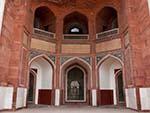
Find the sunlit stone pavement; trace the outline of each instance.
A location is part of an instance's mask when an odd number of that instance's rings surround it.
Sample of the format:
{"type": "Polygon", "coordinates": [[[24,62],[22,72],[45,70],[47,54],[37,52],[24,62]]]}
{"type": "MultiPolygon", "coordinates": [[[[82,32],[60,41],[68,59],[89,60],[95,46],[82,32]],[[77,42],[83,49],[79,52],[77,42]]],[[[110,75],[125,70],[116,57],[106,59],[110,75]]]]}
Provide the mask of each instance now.
{"type": "MultiPolygon", "coordinates": [[[[33,106],[26,109],[21,109],[16,111],[16,113],[141,113],[143,112],[138,112],[131,110],[123,108],[113,107],[107,107],[109,106],[105,107],[107,106],[103,107],[96,107],[86,106],[82,106],[76,105],[78,106],[65,105],[67,106],[61,106],[57,107],[51,106],[34,106],[33,108],[33,106]]],[[[14,113],[11,111],[7,112],[7,111],[3,112],[0,113],[14,113]]]]}

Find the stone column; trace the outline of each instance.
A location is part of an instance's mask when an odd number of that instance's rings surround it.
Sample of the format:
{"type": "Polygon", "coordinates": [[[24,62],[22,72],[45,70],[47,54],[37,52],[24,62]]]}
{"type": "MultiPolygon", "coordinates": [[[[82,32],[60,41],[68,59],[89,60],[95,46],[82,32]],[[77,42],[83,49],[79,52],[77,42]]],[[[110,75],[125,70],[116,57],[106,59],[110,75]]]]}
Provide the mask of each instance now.
{"type": "Polygon", "coordinates": [[[91,86],[92,84],[91,89],[91,94],[92,98],[90,99],[92,99],[91,103],[92,101],[91,105],[93,106],[97,106],[97,86],[98,82],[96,68],[96,46],[95,42],[96,38],[96,33],[95,20],[94,15],[95,17],[94,12],[90,12],[89,15],[90,13],[89,24],[89,36],[91,44],[91,54],[92,64],[91,62],[92,69],[91,82],[92,82],[91,86]]]}
{"type": "Polygon", "coordinates": [[[61,56],[60,57],[61,53],[61,43],[63,36],[63,19],[60,13],[58,17],[57,15],[56,26],[56,75],[54,83],[55,87],[54,85],[55,91],[55,105],[58,106],[59,106],[61,102],[60,100],[62,91],[61,90],[61,75],[60,71],[61,61],[60,62],[61,56]]]}

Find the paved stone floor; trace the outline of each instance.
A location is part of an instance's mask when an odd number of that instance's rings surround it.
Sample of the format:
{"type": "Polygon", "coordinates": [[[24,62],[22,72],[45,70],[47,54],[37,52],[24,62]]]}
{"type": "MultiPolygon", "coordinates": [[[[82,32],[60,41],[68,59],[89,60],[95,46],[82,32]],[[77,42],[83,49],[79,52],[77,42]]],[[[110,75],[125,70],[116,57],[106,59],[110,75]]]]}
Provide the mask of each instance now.
{"type": "MultiPolygon", "coordinates": [[[[143,112],[138,112],[131,110],[128,109],[115,107],[116,108],[112,107],[98,107],[82,106],[62,106],[58,107],[48,106],[37,106],[35,107],[31,107],[27,109],[22,109],[15,112],[16,113],[141,113],[143,112]]],[[[14,112],[9,112],[11,111],[7,112],[6,111],[4,112],[0,112],[3,113],[12,113],[14,112]]]]}

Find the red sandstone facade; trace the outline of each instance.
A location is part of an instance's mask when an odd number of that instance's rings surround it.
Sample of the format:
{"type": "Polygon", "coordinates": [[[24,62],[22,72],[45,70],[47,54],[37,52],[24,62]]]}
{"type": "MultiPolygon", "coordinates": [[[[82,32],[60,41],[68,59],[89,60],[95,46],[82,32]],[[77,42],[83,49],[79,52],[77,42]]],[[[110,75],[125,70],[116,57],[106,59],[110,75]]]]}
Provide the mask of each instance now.
{"type": "MultiPolygon", "coordinates": [[[[80,0],[65,0],[60,2],[49,0],[6,0],[1,34],[0,37],[0,89],[2,93],[7,88],[12,88],[12,102],[9,108],[2,107],[0,110],[9,109],[16,109],[26,107],[27,94],[29,87],[30,75],[31,73],[36,75],[36,71],[32,70],[34,61],[41,62],[37,59],[43,59],[51,64],[52,74],[52,85],[50,90],[45,89],[40,91],[39,87],[38,102],[40,104],[57,105],[74,104],[83,104],[95,106],[104,105],[109,105],[115,103],[113,98],[106,99],[105,94],[109,97],[113,97],[113,92],[100,86],[101,83],[107,81],[101,81],[100,72],[101,65],[104,65],[105,60],[109,59],[113,59],[114,62],[120,62],[123,80],[124,98],[124,103],[127,108],[138,110],[150,110],[150,105],[145,101],[149,99],[150,91],[150,26],[150,14],[148,6],[148,0],[80,0]],[[84,73],[84,89],[86,89],[84,93],[84,102],[79,101],[71,102],[66,100],[67,86],[65,76],[68,70],[74,66],[79,67],[84,73]],[[71,23],[82,29],[82,32],[75,36],[69,33],[71,23]],[[25,103],[21,105],[16,103],[19,99],[18,94],[23,94],[25,103]],[[38,25],[35,21],[36,16],[40,18],[42,24],[38,25]],[[109,25],[116,22],[117,21],[113,28],[109,25]],[[46,101],[41,95],[47,95],[46,101]],[[79,39],[70,39],[76,37],[79,39]],[[39,29],[35,29],[37,25],[39,29]],[[45,29],[49,32],[44,32],[45,29]],[[112,20],[116,17],[116,20],[112,20]],[[47,103],[47,99],[50,101],[47,103]]],[[[119,105],[119,97],[116,95],[117,101],[115,105],[119,105]]],[[[6,102],[8,97],[4,97],[6,102]]],[[[115,74],[117,77],[117,69],[115,74]]],[[[1,94],[0,99],[2,99],[1,94]]]]}

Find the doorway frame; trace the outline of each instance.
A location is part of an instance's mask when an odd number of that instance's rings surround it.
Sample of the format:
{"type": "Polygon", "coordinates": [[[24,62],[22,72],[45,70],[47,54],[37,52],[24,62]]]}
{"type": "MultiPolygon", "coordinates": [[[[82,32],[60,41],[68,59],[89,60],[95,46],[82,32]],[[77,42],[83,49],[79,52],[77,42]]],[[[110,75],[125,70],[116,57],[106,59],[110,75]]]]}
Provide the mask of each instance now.
{"type": "MultiPolygon", "coordinates": [[[[32,104],[35,104],[35,99],[36,101],[35,97],[36,91],[36,82],[37,78],[36,75],[37,77],[37,72],[33,71],[35,70],[31,68],[30,71],[30,73],[32,73],[33,78],[34,76],[34,87],[33,85],[34,89],[33,94],[33,99],[32,104]]],[[[32,101],[28,101],[28,98],[30,86],[28,89],[27,98],[27,103],[30,104],[28,103],[32,101]]],[[[29,85],[30,83],[30,77],[29,78],[29,85]]],[[[38,71],[37,68],[36,70],[38,71]]],[[[30,76],[32,75],[28,75],[30,76]]]]}
{"type": "Polygon", "coordinates": [[[117,101],[117,105],[123,104],[127,103],[125,102],[125,90],[124,86],[123,73],[122,69],[119,69],[119,70],[115,72],[115,76],[116,90],[116,95],[117,101]],[[123,96],[124,100],[124,101],[120,102],[119,99],[119,94],[118,81],[119,73],[122,73],[121,77],[122,75],[123,86],[123,90],[124,98],[123,96]]]}
{"type": "Polygon", "coordinates": [[[68,103],[77,103],[75,102],[80,103],[85,103],[87,101],[87,97],[86,93],[87,89],[85,88],[87,88],[86,83],[87,83],[86,78],[86,73],[84,69],[78,65],[74,65],[70,67],[66,70],[65,77],[65,102],[68,103]],[[67,87],[68,83],[67,85],[68,77],[68,73],[71,69],[75,68],[75,67],[80,69],[83,73],[84,77],[84,100],[68,100],[67,97],[68,96],[67,91],[67,87]]]}

